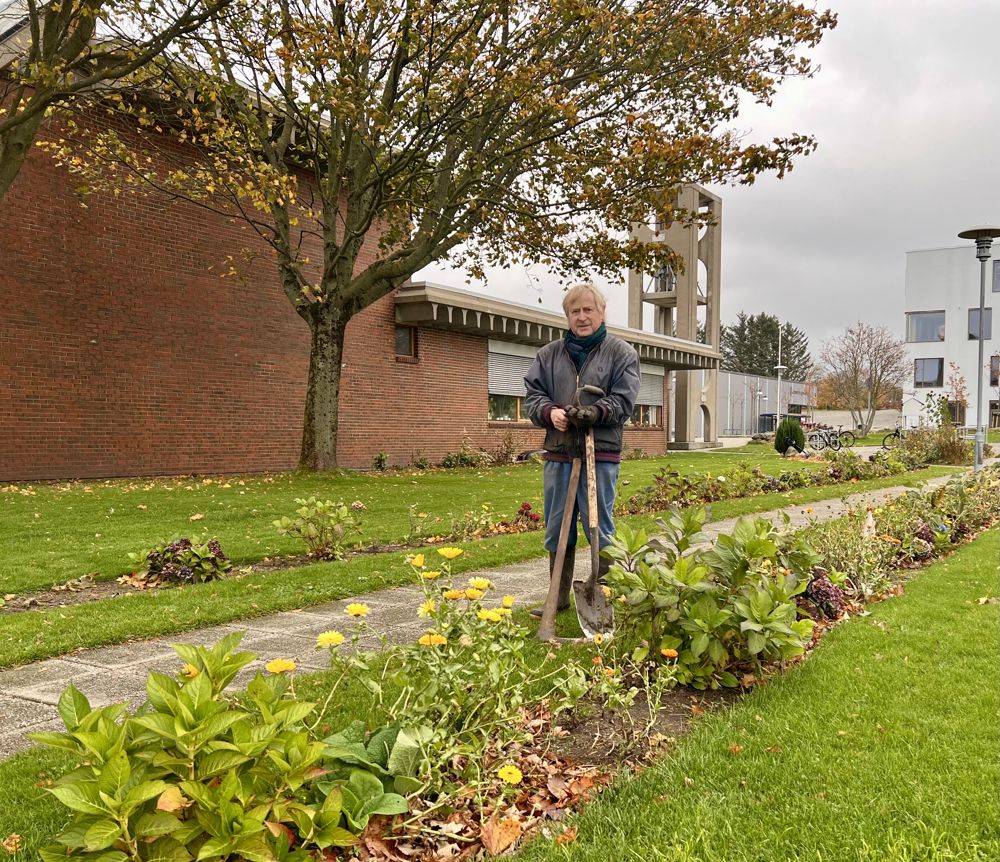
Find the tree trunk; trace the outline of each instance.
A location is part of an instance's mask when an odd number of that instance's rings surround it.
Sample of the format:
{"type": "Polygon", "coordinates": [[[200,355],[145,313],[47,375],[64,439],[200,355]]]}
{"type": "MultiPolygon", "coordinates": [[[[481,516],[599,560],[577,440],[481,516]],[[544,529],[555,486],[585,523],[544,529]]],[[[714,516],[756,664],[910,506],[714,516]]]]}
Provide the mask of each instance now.
{"type": "Polygon", "coordinates": [[[11,187],[28,155],[44,116],[44,111],[39,113],[13,126],[0,135],[0,202],[11,187]]]}
{"type": "Polygon", "coordinates": [[[339,397],[341,370],[347,315],[340,309],[317,304],[306,318],[311,329],[311,348],[300,463],[300,467],[313,470],[328,470],[337,468],[337,441],[339,422],[339,397]]]}

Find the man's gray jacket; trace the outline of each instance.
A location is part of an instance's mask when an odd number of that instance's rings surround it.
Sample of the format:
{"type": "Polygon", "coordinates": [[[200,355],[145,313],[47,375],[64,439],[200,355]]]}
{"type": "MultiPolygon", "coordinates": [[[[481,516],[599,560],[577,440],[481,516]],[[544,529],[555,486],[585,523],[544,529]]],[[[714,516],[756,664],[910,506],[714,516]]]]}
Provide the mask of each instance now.
{"type": "Polygon", "coordinates": [[[557,431],[548,417],[553,408],[571,406],[577,389],[585,385],[596,385],[606,393],[600,400],[583,392],[580,403],[584,406],[594,404],[600,408],[601,417],[594,427],[596,452],[620,453],[622,449],[623,425],[631,417],[640,387],[640,367],[637,352],[624,341],[609,334],[589,355],[579,373],[563,339],[549,343],[539,351],[524,380],[527,392],[525,403],[526,413],[534,425],[546,428],[544,447],[547,451],[565,456],[579,455],[579,432],[571,425],[567,432],[557,431]]]}

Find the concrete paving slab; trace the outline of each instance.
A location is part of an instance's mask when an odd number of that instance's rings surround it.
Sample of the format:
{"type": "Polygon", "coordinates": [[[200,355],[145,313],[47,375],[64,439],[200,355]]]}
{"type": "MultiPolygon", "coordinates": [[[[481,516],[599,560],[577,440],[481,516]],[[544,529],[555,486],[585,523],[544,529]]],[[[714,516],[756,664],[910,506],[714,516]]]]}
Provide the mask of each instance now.
{"type": "Polygon", "coordinates": [[[30,701],[15,697],[11,697],[0,700],[0,735],[6,735],[48,721],[61,721],[58,711],[55,706],[34,701],[30,701]]]}
{"type": "Polygon", "coordinates": [[[59,687],[60,691],[70,683],[87,676],[86,671],[82,671],[79,663],[67,661],[63,659],[50,659],[6,670],[0,671],[0,691],[16,695],[23,691],[28,691],[36,687],[53,685],[59,687]]]}
{"type": "Polygon", "coordinates": [[[65,656],[64,660],[91,667],[124,667],[149,661],[154,658],[170,658],[177,662],[177,656],[166,641],[131,642],[100,648],[80,650],[65,656]]]}
{"type": "Polygon", "coordinates": [[[5,759],[34,745],[35,744],[26,738],[25,734],[29,732],[56,732],[66,730],[61,720],[49,720],[27,726],[8,733],[0,733],[0,759],[5,759]]]}

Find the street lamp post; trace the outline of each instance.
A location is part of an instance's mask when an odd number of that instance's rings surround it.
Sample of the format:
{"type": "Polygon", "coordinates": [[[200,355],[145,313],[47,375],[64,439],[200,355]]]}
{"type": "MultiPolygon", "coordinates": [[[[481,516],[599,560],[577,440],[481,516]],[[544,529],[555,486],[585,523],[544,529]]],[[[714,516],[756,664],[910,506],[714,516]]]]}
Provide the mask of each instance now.
{"type": "Polygon", "coordinates": [[[974,473],[981,471],[984,437],[982,410],[983,392],[985,293],[988,269],[987,264],[990,260],[993,240],[1000,236],[1000,227],[993,225],[980,225],[963,231],[958,234],[959,238],[976,240],[976,256],[981,265],[979,315],[977,382],[977,400],[974,473]]]}
{"type": "Polygon", "coordinates": [[[783,365],[781,360],[782,346],[782,333],[780,321],[779,322],[778,353],[778,362],[775,368],[777,375],[777,396],[775,433],[781,421],[781,386],[782,372],[787,369],[787,366],[783,365]]]}

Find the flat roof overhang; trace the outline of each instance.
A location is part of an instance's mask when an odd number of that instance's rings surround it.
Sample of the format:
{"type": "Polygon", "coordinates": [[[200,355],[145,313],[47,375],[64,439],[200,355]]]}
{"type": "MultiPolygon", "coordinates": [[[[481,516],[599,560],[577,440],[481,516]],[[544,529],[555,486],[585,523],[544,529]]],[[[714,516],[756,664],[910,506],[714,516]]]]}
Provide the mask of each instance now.
{"type": "MultiPolygon", "coordinates": [[[[397,323],[440,329],[508,341],[540,347],[562,336],[566,329],[566,318],[562,315],[426,282],[406,284],[395,294],[395,315],[397,323]]],[[[720,356],[717,350],[707,345],[639,330],[609,326],[608,331],[632,345],[636,350],[641,361],[671,369],[719,369],[720,356]]]]}

